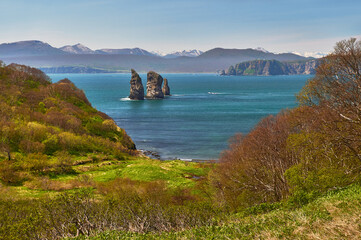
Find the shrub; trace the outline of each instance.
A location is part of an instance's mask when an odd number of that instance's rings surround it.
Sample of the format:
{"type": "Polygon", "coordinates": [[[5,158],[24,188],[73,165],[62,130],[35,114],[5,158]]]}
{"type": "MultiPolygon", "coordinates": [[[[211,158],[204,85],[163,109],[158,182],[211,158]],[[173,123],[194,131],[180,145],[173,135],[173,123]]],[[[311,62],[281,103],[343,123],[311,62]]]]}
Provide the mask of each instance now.
{"type": "Polygon", "coordinates": [[[57,152],[56,157],[56,161],[54,164],[55,172],[58,174],[65,174],[74,173],[74,171],[72,168],[73,164],[73,160],[71,155],[64,151],[60,151],[62,152],[57,152]]]}
{"type": "Polygon", "coordinates": [[[228,204],[235,208],[237,208],[242,205],[246,207],[250,204],[261,203],[267,201],[279,201],[288,195],[288,186],[284,176],[284,172],[297,161],[290,152],[286,150],[287,142],[287,138],[292,129],[290,122],[291,117],[289,112],[279,114],[275,117],[271,116],[264,119],[245,137],[239,135],[234,138],[229,150],[222,153],[219,164],[213,172],[210,178],[214,185],[219,191],[219,199],[223,199],[228,204]]]}
{"type": "Polygon", "coordinates": [[[47,139],[45,139],[42,143],[44,144],[45,148],[44,150],[46,155],[51,155],[60,149],[59,141],[57,135],[49,135],[47,139]]]}
{"type": "Polygon", "coordinates": [[[38,174],[45,173],[49,171],[51,169],[52,165],[47,155],[45,155],[41,153],[31,153],[24,157],[24,158],[21,163],[22,167],[28,171],[38,174]]]}
{"type": "Polygon", "coordinates": [[[2,182],[8,185],[18,185],[22,183],[25,179],[23,175],[18,171],[19,169],[13,161],[5,160],[4,160],[0,162],[0,178],[2,182]]]}
{"type": "Polygon", "coordinates": [[[45,147],[43,143],[26,140],[22,140],[19,145],[19,150],[24,153],[43,153],[45,149],[45,147]]]}

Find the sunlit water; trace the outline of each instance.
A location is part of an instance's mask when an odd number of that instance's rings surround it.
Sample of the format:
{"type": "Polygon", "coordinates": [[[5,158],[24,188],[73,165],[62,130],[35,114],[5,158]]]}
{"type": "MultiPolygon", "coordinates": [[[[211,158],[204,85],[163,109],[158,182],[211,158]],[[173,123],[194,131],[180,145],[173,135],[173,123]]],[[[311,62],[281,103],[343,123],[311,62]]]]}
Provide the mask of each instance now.
{"type": "MultiPolygon", "coordinates": [[[[227,148],[229,138],[239,132],[246,133],[250,131],[260,119],[270,114],[276,114],[282,109],[296,106],[295,94],[303,87],[306,81],[310,76],[220,76],[213,74],[161,74],[168,79],[172,95],[163,100],[132,101],[128,99],[130,84],[130,74],[49,74],[54,82],[67,77],[83,90],[94,107],[112,117],[120,127],[124,128],[134,141],[138,149],[151,150],[159,153],[163,159],[179,158],[184,159],[217,159],[222,150],[227,148]]],[[[146,74],[140,74],[145,88],[146,85],[146,74]]]]}

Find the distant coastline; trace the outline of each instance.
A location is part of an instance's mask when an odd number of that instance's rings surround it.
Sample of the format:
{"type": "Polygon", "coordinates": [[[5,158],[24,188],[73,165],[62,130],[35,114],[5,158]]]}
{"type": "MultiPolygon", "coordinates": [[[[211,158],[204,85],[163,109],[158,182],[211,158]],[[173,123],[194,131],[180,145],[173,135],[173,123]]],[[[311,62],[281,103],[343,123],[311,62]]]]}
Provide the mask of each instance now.
{"type": "Polygon", "coordinates": [[[62,48],[56,48],[44,42],[38,41],[23,41],[19,42],[0,44],[0,57],[6,64],[15,63],[27,65],[38,68],[47,73],[111,73],[126,72],[133,68],[140,72],[146,72],[150,70],[158,72],[197,73],[215,73],[241,62],[256,60],[298,61],[315,59],[292,53],[273,53],[263,49],[251,49],[253,48],[238,49],[214,48],[204,52],[196,50],[181,52],[172,56],[161,56],[139,48],[125,49],[108,49],[92,50],[83,45],[79,44],[72,46],[65,46],[62,48]]]}

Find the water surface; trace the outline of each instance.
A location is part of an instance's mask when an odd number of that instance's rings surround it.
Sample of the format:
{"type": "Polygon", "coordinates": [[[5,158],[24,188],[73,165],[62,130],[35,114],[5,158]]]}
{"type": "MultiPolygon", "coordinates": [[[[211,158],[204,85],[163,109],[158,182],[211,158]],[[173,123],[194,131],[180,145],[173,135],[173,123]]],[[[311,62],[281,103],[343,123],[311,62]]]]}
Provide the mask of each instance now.
{"type": "MultiPolygon", "coordinates": [[[[238,132],[248,133],[260,119],[270,114],[276,114],[282,109],[296,107],[295,95],[304,85],[307,79],[311,77],[306,75],[292,76],[220,76],[213,74],[161,74],[168,79],[172,95],[163,100],[128,101],[130,74],[49,74],[54,82],[67,77],[83,90],[94,107],[112,117],[120,127],[124,128],[135,142],[138,149],[144,149],[158,152],[163,159],[181,158],[186,159],[217,159],[221,151],[227,148],[229,138],[238,132]]],[[[146,84],[146,74],[140,74],[144,87],[146,84]]]]}

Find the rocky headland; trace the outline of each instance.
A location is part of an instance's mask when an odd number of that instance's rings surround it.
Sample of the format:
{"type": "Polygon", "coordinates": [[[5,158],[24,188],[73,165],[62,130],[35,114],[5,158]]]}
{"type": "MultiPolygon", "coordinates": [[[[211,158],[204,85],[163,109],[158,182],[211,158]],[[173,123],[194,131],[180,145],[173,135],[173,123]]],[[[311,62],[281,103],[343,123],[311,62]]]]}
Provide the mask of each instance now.
{"type": "Polygon", "coordinates": [[[220,71],[220,75],[263,75],[267,76],[272,75],[296,75],[311,74],[315,74],[315,70],[318,65],[318,60],[312,59],[314,60],[302,61],[295,61],[283,62],[275,60],[258,60],[243,62],[239,63],[234,66],[230,66],[227,71],[224,70],[220,71]]]}

